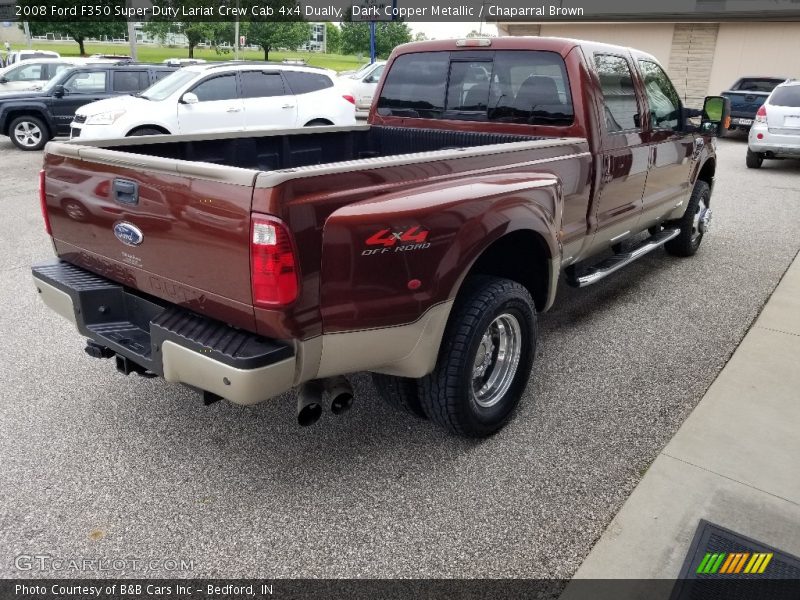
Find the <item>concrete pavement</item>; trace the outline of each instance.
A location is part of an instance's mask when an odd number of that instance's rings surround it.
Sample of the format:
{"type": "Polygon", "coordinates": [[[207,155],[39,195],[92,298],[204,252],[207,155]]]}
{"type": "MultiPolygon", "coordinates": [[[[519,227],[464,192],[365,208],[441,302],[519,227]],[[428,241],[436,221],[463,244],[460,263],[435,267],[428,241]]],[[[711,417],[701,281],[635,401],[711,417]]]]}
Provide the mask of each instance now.
{"type": "MultiPolygon", "coordinates": [[[[800,556],[800,381],[800,255],[793,262],[737,350],[681,428],[661,452],[576,573],[575,579],[676,579],[701,518],[787,552],[800,556]]],[[[578,584],[570,584],[562,598],[578,597],[578,584]]],[[[640,596],[631,585],[631,597],[642,597],[653,590],[643,582],[640,596]]]]}

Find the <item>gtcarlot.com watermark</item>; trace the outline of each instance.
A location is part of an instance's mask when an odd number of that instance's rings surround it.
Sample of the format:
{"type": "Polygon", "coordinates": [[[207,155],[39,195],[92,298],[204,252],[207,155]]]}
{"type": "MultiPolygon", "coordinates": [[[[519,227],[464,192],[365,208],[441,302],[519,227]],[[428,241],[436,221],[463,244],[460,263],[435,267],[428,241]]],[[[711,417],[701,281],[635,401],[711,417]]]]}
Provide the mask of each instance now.
{"type": "Polygon", "coordinates": [[[14,565],[17,570],[56,574],[63,573],[98,573],[115,574],[138,573],[170,573],[195,571],[195,565],[193,559],[175,558],[106,558],[94,557],[90,558],[62,557],[44,554],[21,554],[15,558],[14,565]]]}

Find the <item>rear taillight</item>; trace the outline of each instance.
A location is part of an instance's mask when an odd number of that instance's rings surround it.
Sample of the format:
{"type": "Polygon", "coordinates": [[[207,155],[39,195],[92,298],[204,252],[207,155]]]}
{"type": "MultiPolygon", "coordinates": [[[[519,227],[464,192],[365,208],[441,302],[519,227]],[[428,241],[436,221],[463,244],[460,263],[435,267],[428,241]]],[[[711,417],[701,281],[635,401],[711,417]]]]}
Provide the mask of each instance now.
{"type": "Polygon", "coordinates": [[[110,183],[107,179],[97,184],[94,191],[95,195],[99,197],[105,198],[109,198],[110,188],[110,183]]]}
{"type": "Polygon", "coordinates": [[[762,104],[757,111],[755,121],[759,123],[767,123],[767,113],[766,106],[762,104]]]}
{"type": "Polygon", "coordinates": [[[46,182],[45,170],[41,170],[39,174],[39,196],[40,206],[45,225],[45,229],[48,235],[52,235],[52,231],[47,208],[46,191],[45,180],[46,182]]]}
{"type": "Polygon", "coordinates": [[[261,215],[252,215],[250,244],[251,256],[251,277],[253,302],[255,306],[269,307],[282,306],[292,303],[298,296],[298,270],[291,236],[284,223],[277,219],[261,215]]]}
{"type": "Polygon", "coordinates": [[[355,105],[355,99],[353,95],[346,94],[346,95],[341,96],[350,103],[355,105]]]}

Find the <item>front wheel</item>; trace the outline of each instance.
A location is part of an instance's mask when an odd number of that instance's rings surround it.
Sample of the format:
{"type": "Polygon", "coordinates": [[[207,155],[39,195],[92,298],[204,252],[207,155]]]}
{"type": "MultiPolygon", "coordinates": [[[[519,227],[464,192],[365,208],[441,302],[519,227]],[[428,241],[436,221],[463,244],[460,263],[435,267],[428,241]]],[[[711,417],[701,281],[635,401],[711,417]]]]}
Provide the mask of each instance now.
{"type": "Polygon", "coordinates": [[[32,151],[39,150],[49,141],[50,137],[49,131],[46,125],[41,119],[31,116],[23,116],[15,119],[11,122],[9,129],[9,136],[13,144],[18,148],[25,151],[32,151]]]}
{"type": "Polygon", "coordinates": [[[680,231],[679,235],[666,243],[665,248],[668,253],[677,256],[687,257],[694,255],[697,251],[710,222],[711,211],[709,207],[710,197],[710,186],[706,181],[698,180],[695,185],[685,213],[675,224],[679,227],[680,231]]]}
{"type": "Polygon", "coordinates": [[[468,280],[454,307],[443,338],[437,363],[433,372],[420,380],[419,397],[424,411],[432,421],[453,433],[469,437],[485,437],[501,429],[512,415],[528,382],[535,353],[536,337],[536,317],[534,303],[527,289],[518,283],[507,279],[487,276],[475,276],[468,280]]]}

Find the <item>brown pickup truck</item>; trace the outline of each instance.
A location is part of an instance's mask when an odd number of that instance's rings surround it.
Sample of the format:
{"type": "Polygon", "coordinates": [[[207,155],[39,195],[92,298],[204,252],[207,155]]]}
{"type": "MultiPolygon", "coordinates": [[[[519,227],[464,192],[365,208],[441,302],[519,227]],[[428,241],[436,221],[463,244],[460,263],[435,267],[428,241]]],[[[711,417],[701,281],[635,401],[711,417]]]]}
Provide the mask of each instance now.
{"type": "Polygon", "coordinates": [[[485,436],[499,429],[510,418],[529,380],[536,344],[536,317],[552,305],[560,278],[577,287],[588,286],[660,246],[675,256],[693,256],[707,230],[716,163],[714,136],[724,131],[725,99],[708,97],[698,125],[689,121],[701,112],[684,108],[667,75],[652,56],[625,48],[564,39],[504,38],[424,42],[398,47],[390,57],[366,125],[48,143],[41,175],[41,206],[57,259],[33,267],[34,282],[45,304],[77,325],[91,357],[114,358],[120,372],[162,377],[198,389],[207,403],[223,399],[251,405],[298,387],[298,421],[310,425],[319,417],[325,397],[336,414],[353,401],[347,373],[371,371],[379,392],[390,403],[464,436],[485,436]]]}

